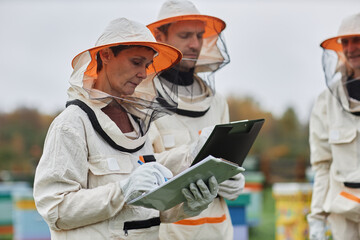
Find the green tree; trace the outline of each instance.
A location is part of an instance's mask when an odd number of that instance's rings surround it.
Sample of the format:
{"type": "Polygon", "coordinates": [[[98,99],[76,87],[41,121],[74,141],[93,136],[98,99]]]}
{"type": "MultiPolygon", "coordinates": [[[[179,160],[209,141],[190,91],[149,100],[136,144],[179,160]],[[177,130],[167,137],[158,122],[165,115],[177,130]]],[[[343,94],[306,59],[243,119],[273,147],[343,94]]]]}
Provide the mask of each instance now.
{"type": "Polygon", "coordinates": [[[5,113],[0,114],[0,170],[10,170],[14,175],[23,176],[29,176],[33,175],[37,163],[41,155],[43,145],[47,130],[54,116],[51,116],[40,114],[36,109],[20,108],[13,112],[5,114],[5,113]]]}
{"type": "Polygon", "coordinates": [[[295,110],[291,107],[286,109],[282,116],[278,117],[273,116],[272,114],[261,109],[260,105],[250,97],[240,98],[233,96],[229,96],[228,100],[230,116],[231,121],[246,119],[264,118],[265,122],[263,127],[251,150],[250,154],[258,156],[260,163],[260,167],[269,182],[284,180],[289,180],[288,178],[300,180],[304,180],[305,172],[305,168],[308,164],[309,155],[308,136],[308,124],[303,125],[299,120],[295,110]]]}

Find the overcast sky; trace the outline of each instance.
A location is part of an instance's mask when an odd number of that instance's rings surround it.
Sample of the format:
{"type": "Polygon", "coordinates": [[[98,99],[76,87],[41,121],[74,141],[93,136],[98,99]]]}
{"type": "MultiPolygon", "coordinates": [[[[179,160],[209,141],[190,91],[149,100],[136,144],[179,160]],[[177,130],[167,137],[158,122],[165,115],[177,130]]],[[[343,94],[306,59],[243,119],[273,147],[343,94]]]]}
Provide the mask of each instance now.
{"type": "MultiPolygon", "coordinates": [[[[360,11],[360,0],[211,0],[193,0],[201,13],[216,16],[224,20],[227,24],[224,34],[231,60],[231,63],[219,71],[216,76],[216,89],[223,95],[233,94],[240,97],[251,96],[259,103],[263,110],[272,112],[280,116],[287,107],[292,106],[304,122],[308,119],[312,105],[317,95],[326,87],[321,64],[322,51],[319,45],[321,41],[336,34],[341,21],[346,16],[360,11]]],[[[119,17],[125,17],[146,24],[155,21],[163,0],[14,0],[0,0],[0,55],[1,77],[0,112],[9,112],[20,106],[36,107],[43,113],[53,113],[64,108],[67,97],[68,80],[72,70],[70,64],[73,57],[80,52],[92,46],[110,21],[119,17]]]]}

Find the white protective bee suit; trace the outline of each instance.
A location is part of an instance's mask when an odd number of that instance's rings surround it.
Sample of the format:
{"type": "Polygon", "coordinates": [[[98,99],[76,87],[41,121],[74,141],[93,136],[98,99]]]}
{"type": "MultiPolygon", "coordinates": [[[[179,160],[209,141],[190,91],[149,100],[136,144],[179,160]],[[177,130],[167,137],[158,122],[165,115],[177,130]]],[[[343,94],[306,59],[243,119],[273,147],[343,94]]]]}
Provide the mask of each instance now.
{"type": "Polygon", "coordinates": [[[315,174],[311,208],[311,212],[308,216],[310,235],[310,240],[325,240],[326,220],[328,220],[333,237],[337,240],[348,239],[360,239],[360,137],[359,133],[360,127],[360,99],[356,99],[350,93],[350,84],[360,80],[354,79],[342,51],[341,39],[360,35],[360,13],[344,19],[339,29],[338,36],[325,40],[321,45],[324,50],[323,61],[326,79],[328,88],[318,97],[312,111],[310,122],[310,137],[311,163],[315,174]]]}
{"type": "MultiPolygon", "coordinates": [[[[197,142],[199,139],[198,131],[208,126],[221,123],[227,123],[229,118],[228,113],[228,107],[224,98],[217,94],[206,98],[201,103],[193,104],[194,108],[202,103],[206,104],[208,101],[212,101],[206,114],[200,117],[196,118],[176,114],[163,117],[156,120],[149,129],[149,136],[153,144],[154,152],[159,153],[155,155],[159,162],[168,168],[176,175],[189,167],[193,161],[193,157],[191,153],[192,144],[197,142]]],[[[190,218],[171,224],[161,224],[160,231],[160,239],[233,239],[233,229],[227,205],[224,198],[218,197],[198,216],[190,218]]]]}
{"type": "Polygon", "coordinates": [[[188,217],[184,212],[182,204],[161,213],[157,210],[136,206],[127,205],[122,184],[127,179],[132,176],[133,172],[147,164],[140,166],[138,162],[140,156],[153,154],[152,145],[147,139],[146,129],[142,129],[135,117],[129,114],[130,120],[135,130],[131,135],[122,133],[118,126],[100,109],[107,105],[107,99],[95,99],[91,97],[91,88],[96,77],[96,54],[100,49],[121,44],[126,45],[138,45],[152,47],[157,53],[153,61],[153,68],[161,70],[179,61],[181,53],[172,47],[157,43],[148,29],[144,26],[135,22],[122,18],[113,20],[99,39],[95,47],[83,52],[74,58],[73,63],[74,70],[70,80],[71,86],[68,91],[70,103],[80,100],[83,104],[71,104],[54,120],[49,129],[44,146],[44,151],[36,170],[34,185],[34,197],[37,209],[49,226],[53,240],[75,240],[84,239],[88,240],[113,239],[158,239],[160,221],[171,222],[188,217]],[[90,114],[83,109],[90,108],[90,114]]]}
{"type": "MultiPolygon", "coordinates": [[[[205,73],[203,72],[212,74],[230,61],[226,51],[222,52],[218,46],[223,43],[220,34],[225,27],[225,23],[221,20],[217,18],[200,14],[196,8],[191,2],[187,1],[170,0],[165,2],[162,7],[159,14],[158,21],[148,25],[148,27],[155,36],[156,28],[162,25],[173,22],[185,20],[200,20],[205,22],[205,32],[203,36],[203,45],[195,69],[193,77],[194,81],[193,85],[187,87],[179,86],[178,91],[177,107],[174,114],[156,120],[149,129],[149,138],[151,139],[156,157],[159,162],[171,170],[175,176],[190,166],[204,139],[199,138],[199,132],[205,128],[219,124],[229,122],[229,113],[226,99],[214,91],[212,81],[200,74],[205,73]],[[196,93],[192,92],[192,86],[196,84],[202,89],[196,93]]],[[[162,223],[160,227],[160,239],[164,240],[168,239],[187,240],[194,239],[198,240],[202,239],[210,240],[212,239],[233,240],[233,228],[227,205],[223,197],[217,197],[200,215],[171,224],[162,223]]],[[[155,81],[166,81],[161,74],[155,81]]],[[[242,174],[241,176],[242,184],[240,188],[244,188],[244,179],[242,174]]],[[[157,89],[161,95],[162,89],[157,89]]]]}

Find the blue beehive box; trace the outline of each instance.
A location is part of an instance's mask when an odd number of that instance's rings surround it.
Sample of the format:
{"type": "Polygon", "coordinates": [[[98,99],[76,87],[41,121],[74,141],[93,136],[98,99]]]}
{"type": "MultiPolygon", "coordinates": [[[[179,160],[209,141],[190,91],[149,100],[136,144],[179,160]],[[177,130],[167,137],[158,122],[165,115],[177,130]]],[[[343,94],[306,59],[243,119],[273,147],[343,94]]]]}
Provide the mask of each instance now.
{"type": "Polygon", "coordinates": [[[50,240],[51,239],[49,228],[46,222],[45,222],[37,211],[33,197],[32,193],[32,189],[27,189],[27,191],[19,191],[13,192],[13,215],[14,235],[14,239],[19,240],[50,240]]]}
{"type": "Polygon", "coordinates": [[[237,199],[233,201],[226,200],[229,210],[232,222],[234,229],[234,240],[248,240],[248,228],[246,214],[246,207],[248,204],[249,206],[251,194],[247,192],[243,192],[237,199]]]}
{"type": "Polygon", "coordinates": [[[25,182],[1,182],[0,185],[0,240],[11,239],[13,238],[13,213],[12,196],[12,192],[21,189],[25,189],[29,188],[29,185],[25,182]]]}
{"type": "Polygon", "coordinates": [[[234,201],[226,200],[227,205],[228,205],[233,225],[246,225],[246,207],[250,202],[250,193],[244,192],[235,200],[234,201]]]}

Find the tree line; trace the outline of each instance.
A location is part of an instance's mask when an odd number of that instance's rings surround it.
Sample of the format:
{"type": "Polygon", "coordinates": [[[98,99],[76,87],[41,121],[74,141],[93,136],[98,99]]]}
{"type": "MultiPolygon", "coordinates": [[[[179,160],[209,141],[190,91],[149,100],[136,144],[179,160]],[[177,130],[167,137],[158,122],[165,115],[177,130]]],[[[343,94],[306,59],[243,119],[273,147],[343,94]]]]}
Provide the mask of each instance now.
{"type": "MultiPolygon", "coordinates": [[[[272,183],[272,182],[293,180],[302,181],[305,179],[305,170],[309,163],[308,124],[301,123],[298,118],[294,109],[290,107],[279,117],[275,117],[269,112],[264,111],[252,98],[239,98],[235,96],[230,96],[227,98],[229,106],[230,121],[235,121],[245,119],[251,119],[264,118],[265,122],[263,127],[250,152],[249,155],[255,157],[258,165],[258,170],[264,173],[267,182],[272,183]]],[[[57,114],[51,115],[42,114],[35,109],[24,108],[20,108],[10,113],[0,113],[0,180],[19,180],[32,181],[36,166],[41,156],[44,142],[48,128],[57,114]]]]}

